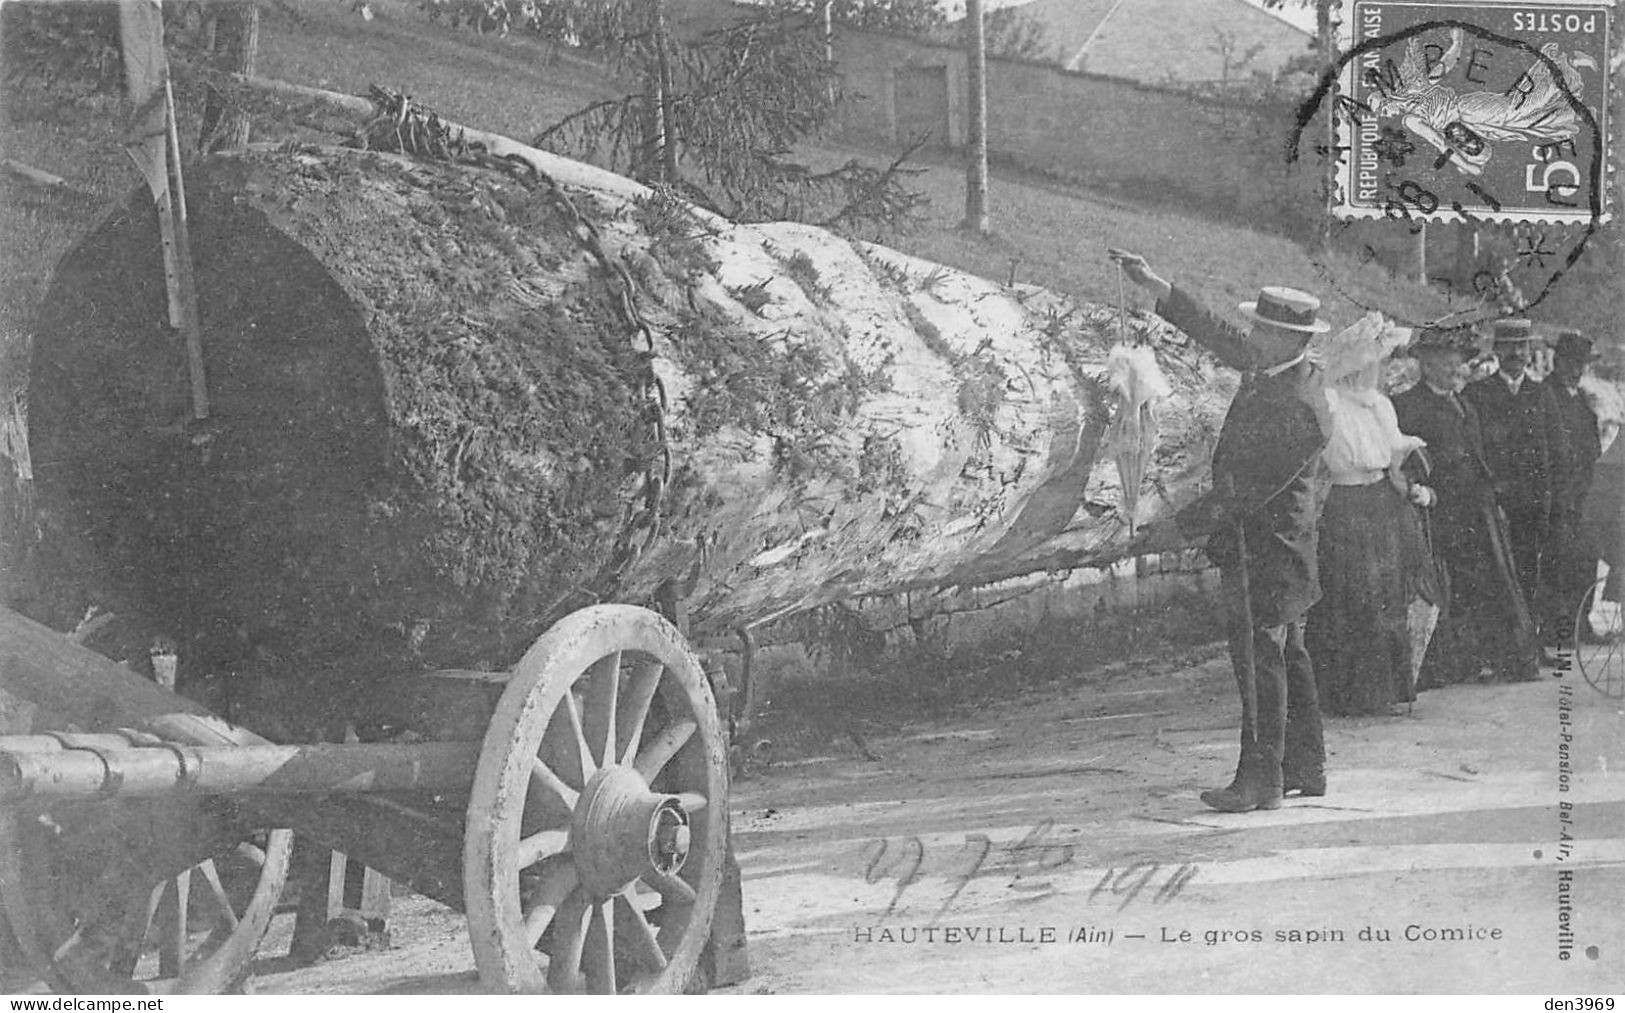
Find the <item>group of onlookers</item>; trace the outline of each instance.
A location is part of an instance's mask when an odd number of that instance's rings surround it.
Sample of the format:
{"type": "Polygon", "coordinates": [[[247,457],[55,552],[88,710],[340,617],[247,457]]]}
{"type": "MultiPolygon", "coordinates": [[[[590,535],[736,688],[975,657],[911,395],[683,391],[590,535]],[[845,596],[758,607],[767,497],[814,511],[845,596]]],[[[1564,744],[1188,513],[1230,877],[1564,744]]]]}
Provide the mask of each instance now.
{"type": "MultiPolygon", "coordinates": [[[[1532,680],[1552,650],[1597,633],[1575,615],[1595,579],[1600,552],[1579,519],[1602,446],[1597,415],[1580,383],[1593,357],[1592,342],[1575,330],[1540,335],[1528,320],[1499,320],[1488,329],[1494,369],[1469,383],[1482,338],[1471,330],[1422,329],[1410,347],[1422,374],[1414,385],[1392,399],[1390,435],[1395,455],[1387,474],[1393,495],[1381,490],[1367,475],[1339,476],[1336,452],[1343,430],[1361,425],[1355,412],[1333,409],[1333,437],[1326,453],[1334,487],[1321,523],[1320,577],[1328,591],[1311,612],[1308,623],[1323,709],[1336,714],[1383,714],[1427,688],[1485,678],[1507,681],[1532,680]],[[1346,481],[1384,503],[1355,512],[1333,510],[1346,481]],[[1552,370],[1544,380],[1531,374],[1535,350],[1550,342],[1552,370]],[[1431,638],[1416,636],[1415,626],[1437,617],[1431,638]]],[[[1365,396],[1379,403],[1387,400],[1370,385],[1365,396]]]]}
{"type": "Polygon", "coordinates": [[[1422,327],[1416,335],[1374,314],[1337,333],[1319,315],[1319,299],[1298,289],[1267,287],[1237,310],[1250,324],[1240,329],[1155,273],[1139,254],[1111,250],[1125,277],[1155,295],[1157,313],[1243,375],[1213,450],[1213,489],[1175,515],[1181,537],[1207,535],[1207,553],[1220,569],[1230,651],[1241,703],[1241,748],[1234,777],[1226,787],[1201,792],[1204,804],[1227,813],[1277,808],[1285,794],[1324,795],[1327,787],[1321,714],[1386,714],[1424,689],[1478,679],[1517,681],[1536,679],[1544,650],[1598,635],[1577,612],[1596,575],[1600,549],[1611,570],[1603,598],[1619,600],[1622,460],[1619,439],[1602,460],[1598,415],[1579,385],[1592,359],[1592,341],[1572,329],[1541,336],[1528,320],[1496,320],[1484,335],[1466,328],[1422,327]],[[1391,399],[1383,392],[1387,359],[1406,345],[1419,364],[1420,379],[1391,399]],[[1531,372],[1532,351],[1550,341],[1552,368],[1544,381],[1531,372]],[[1468,382],[1492,350],[1494,367],[1468,382]]]}

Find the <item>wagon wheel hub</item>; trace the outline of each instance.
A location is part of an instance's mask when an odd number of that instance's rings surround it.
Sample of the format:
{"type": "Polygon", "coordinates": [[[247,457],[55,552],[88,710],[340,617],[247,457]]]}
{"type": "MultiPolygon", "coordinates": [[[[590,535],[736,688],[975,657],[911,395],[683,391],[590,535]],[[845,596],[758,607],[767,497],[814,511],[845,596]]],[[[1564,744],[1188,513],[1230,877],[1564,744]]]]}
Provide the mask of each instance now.
{"type": "Polygon", "coordinates": [[[600,770],[588,782],[575,809],[571,826],[572,851],[575,855],[581,883],[592,896],[603,898],[616,893],[646,874],[673,875],[682,868],[689,851],[689,816],[676,796],[653,793],[641,775],[631,766],[615,765],[600,770]]]}

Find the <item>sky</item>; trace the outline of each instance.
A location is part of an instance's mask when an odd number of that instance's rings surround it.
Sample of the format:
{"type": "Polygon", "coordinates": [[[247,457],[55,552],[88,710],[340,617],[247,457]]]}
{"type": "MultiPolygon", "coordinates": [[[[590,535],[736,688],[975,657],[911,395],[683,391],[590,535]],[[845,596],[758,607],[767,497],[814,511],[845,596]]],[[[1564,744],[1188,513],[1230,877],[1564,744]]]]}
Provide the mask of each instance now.
{"type": "MultiPolygon", "coordinates": [[[[1269,13],[1311,34],[1315,33],[1315,9],[1313,3],[1304,3],[1297,0],[1287,0],[1289,1],[1269,13]]],[[[1250,5],[1259,8],[1264,8],[1263,0],[1243,0],[1250,5]]]]}

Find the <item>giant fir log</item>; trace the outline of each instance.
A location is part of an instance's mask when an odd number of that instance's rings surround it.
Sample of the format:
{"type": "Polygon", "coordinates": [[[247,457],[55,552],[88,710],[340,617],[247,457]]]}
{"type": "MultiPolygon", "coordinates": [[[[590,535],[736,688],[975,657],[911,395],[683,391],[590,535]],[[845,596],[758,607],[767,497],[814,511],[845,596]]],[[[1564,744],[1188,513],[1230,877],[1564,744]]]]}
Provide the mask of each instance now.
{"type": "MultiPolygon", "coordinates": [[[[502,170],[330,148],[277,148],[217,156],[188,169],[187,182],[212,418],[191,422],[184,352],[168,324],[154,207],[140,194],[98,226],[60,265],[39,316],[30,389],[36,482],[53,529],[93,548],[100,603],[157,616],[196,671],[267,667],[363,687],[383,673],[429,668],[503,668],[554,619],[594,600],[651,602],[668,581],[682,590],[700,633],[760,623],[857,596],[985,582],[1048,567],[1110,563],[1129,545],[1114,466],[1097,455],[1115,400],[1102,378],[1118,314],[1029,287],[1008,287],[802,225],[729,225],[632,186],[549,188],[502,170]],[[654,337],[651,357],[619,298],[620,270],[636,282],[631,303],[654,337]],[[663,413],[644,386],[651,366],[665,389],[663,413]]],[[[1209,438],[1228,390],[1209,362],[1162,328],[1157,352],[1174,390],[1138,507],[1142,526],[1191,498],[1204,471],[1209,438]]]]}

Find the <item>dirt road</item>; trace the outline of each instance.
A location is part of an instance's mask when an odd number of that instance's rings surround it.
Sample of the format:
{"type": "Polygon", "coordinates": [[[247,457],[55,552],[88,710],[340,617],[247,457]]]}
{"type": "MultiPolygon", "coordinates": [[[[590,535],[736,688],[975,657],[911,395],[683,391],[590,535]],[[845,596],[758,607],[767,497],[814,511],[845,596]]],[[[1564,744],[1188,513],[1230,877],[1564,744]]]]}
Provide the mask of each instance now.
{"type": "MultiPolygon", "coordinates": [[[[755,772],[734,786],[734,826],[742,866],[753,977],[730,991],[755,992],[1619,992],[1625,978],[1625,704],[1599,695],[1572,673],[1529,684],[1457,687],[1426,693],[1409,717],[1329,720],[1330,790],[1324,799],[1289,800],[1280,811],[1227,816],[1203,809],[1195,792],[1226,780],[1235,756],[1233,687],[1219,647],[1197,663],[1159,669],[1125,667],[987,708],[973,717],[870,740],[879,761],[844,754],[794,758],[755,772]],[[1560,786],[1561,747],[1569,763],[1566,792],[1560,786]]],[[[478,990],[459,918],[441,908],[410,900],[396,912],[393,947],[293,972],[274,956],[260,960],[256,991],[433,992],[478,990]]]]}

